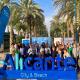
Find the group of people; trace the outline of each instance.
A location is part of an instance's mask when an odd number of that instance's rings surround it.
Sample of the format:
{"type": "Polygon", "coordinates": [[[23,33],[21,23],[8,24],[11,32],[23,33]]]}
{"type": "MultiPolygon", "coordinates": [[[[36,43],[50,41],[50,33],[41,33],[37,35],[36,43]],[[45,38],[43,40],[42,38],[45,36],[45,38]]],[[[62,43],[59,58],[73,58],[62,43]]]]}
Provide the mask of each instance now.
{"type": "Polygon", "coordinates": [[[52,46],[48,45],[48,43],[44,43],[44,41],[41,45],[37,43],[32,44],[32,43],[28,45],[25,45],[20,43],[16,44],[12,44],[10,50],[11,50],[11,54],[14,55],[16,54],[14,53],[18,53],[19,55],[24,57],[32,55],[35,56],[33,55],[42,57],[51,56],[55,58],[58,54],[63,58],[68,57],[72,57],[76,59],[76,58],[80,58],[80,44],[70,44],[69,42],[66,44],[65,45],[62,41],[61,43],[59,42],[55,43],[57,44],[52,44],[52,46]]]}
{"type": "MultiPolygon", "coordinates": [[[[16,44],[12,44],[10,48],[11,52],[10,54],[11,54],[13,58],[15,55],[15,54],[19,54],[20,57],[23,57],[24,60],[26,57],[34,57],[32,58],[36,57],[40,57],[43,58],[51,56],[51,57],[56,58],[58,56],[59,56],[63,59],[65,59],[67,57],[72,57],[75,61],[79,69],[80,65],[77,64],[80,64],[78,61],[79,59],[80,61],[80,44],[74,44],[76,43],[70,44],[69,42],[65,44],[66,43],[60,42],[56,42],[56,44],[54,44],[50,45],[52,46],[48,45],[48,43],[43,42],[42,44],[34,43],[28,44],[30,45],[25,45],[20,43],[16,44]]],[[[4,56],[3,57],[4,59],[4,56]]]]}

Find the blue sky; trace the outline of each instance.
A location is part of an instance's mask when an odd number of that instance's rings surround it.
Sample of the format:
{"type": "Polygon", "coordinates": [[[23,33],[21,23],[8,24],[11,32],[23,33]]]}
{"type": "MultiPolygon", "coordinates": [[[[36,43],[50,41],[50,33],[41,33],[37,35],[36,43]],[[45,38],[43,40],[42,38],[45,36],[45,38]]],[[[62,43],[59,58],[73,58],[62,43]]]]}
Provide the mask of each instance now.
{"type": "Polygon", "coordinates": [[[44,11],[45,19],[45,24],[47,25],[48,33],[50,30],[50,22],[52,19],[55,14],[56,16],[56,12],[57,12],[54,6],[53,5],[53,0],[33,0],[40,5],[41,9],[45,10],[44,11]]]}
{"type": "Polygon", "coordinates": [[[56,14],[54,13],[55,11],[55,9],[54,9],[52,0],[33,0],[36,2],[40,5],[41,9],[45,10],[44,11],[45,17],[51,16],[56,14]]]}

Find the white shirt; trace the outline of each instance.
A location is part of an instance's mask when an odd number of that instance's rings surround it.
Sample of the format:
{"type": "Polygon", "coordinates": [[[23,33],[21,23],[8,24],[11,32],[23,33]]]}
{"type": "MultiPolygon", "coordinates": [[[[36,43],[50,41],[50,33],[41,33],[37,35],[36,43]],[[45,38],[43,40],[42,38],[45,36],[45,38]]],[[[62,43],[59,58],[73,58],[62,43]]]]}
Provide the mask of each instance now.
{"type": "Polygon", "coordinates": [[[41,48],[40,51],[40,53],[44,51],[44,48],[41,48]]]}
{"type": "Polygon", "coordinates": [[[20,52],[22,56],[24,53],[24,48],[20,48],[20,52]]]}
{"type": "Polygon", "coordinates": [[[50,53],[51,53],[51,52],[50,48],[45,48],[45,54],[50,53]]]}
{"type": "Polygon", "coordinates": [[[73,51],[72,52],[74,57],[76,58],[77,56],[77,48],[73,48],[73,51]]]}
{"type": "Polygon", "coordinates": [[[33,54],[33,50],[34,49],[30,48],[28,50],[29,55],[32,54],[33,54]]]}

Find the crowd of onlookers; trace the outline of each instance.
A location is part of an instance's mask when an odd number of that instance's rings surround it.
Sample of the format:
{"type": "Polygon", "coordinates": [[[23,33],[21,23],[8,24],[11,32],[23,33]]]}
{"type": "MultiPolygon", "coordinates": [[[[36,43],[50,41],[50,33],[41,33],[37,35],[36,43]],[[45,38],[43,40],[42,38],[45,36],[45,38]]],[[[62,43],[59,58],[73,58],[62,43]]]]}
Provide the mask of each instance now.
{"type": "MultiPolygon", "coordinates": [[[[42,44],[38,44],[36,41],[36,43],[28,44],[30,45],[25,45],[20,43],[16,44],[12,44],[10,50],[11,50],[11,54],[14,58],[15,54],[20,54],[18,55],[24,58],[22,59],[24,59],[29,56],[32,57],[41,57],[42,58],[51,56],[51,57],[55,58],[59,55],[61,58],[65,59],[67,57],[71,57],[75,60],[77,64],[80,64],[79,62],[80,58],[80,44],[75,44],[77,43],[70,44],[69,42],[65,44],[66,43],[61,42],[60,44],[60,42],[56,42],[56,44],[54,44],[50,45],[52,46],[48,45],[48,43],[44,43],[44,41],[42,44]]],[[[79,69],[80,66],[78,65],[77,65],[79,69]]],[[[4,59],[4,56],[3,57],[4,59]]]]}
{"type": "Polygon", "coordinates": [[[20,56],[24,57],[32,55],[35,56],[33,55],[42,57],[51,56],[55,58],[59,53],[60,57],[64,58],[67,57],[72,57],[76,59],[76,58],[80,58],[80,44],[74,44],[76,43],[70,44],[69,42],[66,44],[65,45],[62,41],[62,43],[58,42],[55,44],[50,45],[52,46],[48,45],[48,43],[44,43],[44,41],[41,45],[37,43],[29,44],[30,45],[25,45],[20,43],[16,44],[12,44],[10,50],[13,52],[10,54],[15,55],[17,52],[20,56]]]}
{"type": "Polygon", "coordinates": [[[29,44],[30,45],[25,45],[20,43],[16,44],[12,44],[11,51],[12,49],[12,54],[11,52],[12,55],[19,54],[19,56],[20,56],[24,58],[28,57],[29,56],[36,57],[37,56],[42,58],[52,56],[54,58],[56,58],[59,54],[60,57],[65,59],[67,57],[72,57],[76,62],[77,63],[79,64],[79,61],[78,61],[80,58],[80,44],[75,44],[77,43],[70,44],[69,42],[65,44],[66,43],[61,42],[60,44],[60,42],[56,42],[56,44],[54,44],[50,45],[52,46],[48,45],[48,43],[44,43],[44,41],[41,45],[37,43],[29,44]]]}

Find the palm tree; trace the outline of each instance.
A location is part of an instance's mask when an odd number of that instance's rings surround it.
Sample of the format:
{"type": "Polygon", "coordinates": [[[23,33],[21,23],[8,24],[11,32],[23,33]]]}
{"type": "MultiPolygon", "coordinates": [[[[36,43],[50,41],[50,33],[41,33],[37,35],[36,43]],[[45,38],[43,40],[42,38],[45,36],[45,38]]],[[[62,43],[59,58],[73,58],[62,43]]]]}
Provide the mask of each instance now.
{"type": "Polygon", "coordinates": [[[53,20],[51,22],[51,26],[50,30],[52,38],[53,37],[60,37],[61,36],[61,32],[63,29],[60,21],[59,20],[58,16],[54,16],[53,20]]]}
{"type": "Polygon", "coordinates": [[[23,14],[22,18],[23,16],[24,21],[26,21],[26,22],[30,28],[29,32],[30,30],[30,43],[31,41],[31,27],[33,15],[32,16],[33,10],[33,4],[32,0],[21,0],[21,3],[20,4],[22,8],[22,13],[23,11],[22,15],[23,14]]]}
{"type": "Polygon", "coordinates": [[[35,14],[36,16],[34,19],[34,23],[33,27],[34,31],[32,32],[34,32],[34,36],[37,37],[37,32],[38,34],[40,29],[41,31],[41,26],[45,25],[44,24],[44,16],[41,14],[40,13],[41,16],[35,14]]]}
{"type": "MultiPolygon", "coordinates": [[[[10,32],[10,48],[12,44],[13,42],[14,44],[14,31],[13,30],[16,25],[17,25],[20,20],[20,8],[18,4],[14,3],[13,3],[9,5],[11,13],[9,24],[10,28],[9,26],[10,32]]],[[[11,53],[12,53],[11,49],[10,52],[11,53]]]]}
{"type": "Polygon", "coordinates": [[[37,27],[39,24],[38,23],[39,23],[39,20],[42,20],[43,21],[44,20],[43,10],[40,9],[40,7],[38,6],[39,5],[34,2],[32,0],[21,0],[21,7],[22,7],[22,11],[23,11],[23,16],[25,20],[28,24],[29,27],[30,27],[30,38],[31,38],[31,34],[32,34],[32,29],[36,37],[36,33],[38,33],[36,32],[37,27]],[[38,24],[38,25],[37,24],[38,24]]]}
{"type": "Polygon", "coordinates": [[[56,5],[60,7],[59,12],[58,14],[60,18],[63,16],[68,18],[66,18],[67,28],[67,34],[69,38],[69,32],[71,29],[72,36],[74,39],[74,32],[73,25],[74,11],[74,1],[72,0],[55,0],[54,3],[56,5]]]}
{"type": "Polygon", "coordinates": [[[76,20],[77,18],[77,24],[80,25],[80,0],[76,0],[75,5],[76,3],[76,18],[77,16],[76,20]]]}
{"type": "Polygon", "coordinates": [[[10,1],[11,0],[1,0],[0,3],[0,8],[1,10],[3,6],[5,5],[9,6],[8,5],[10,1]]]}

